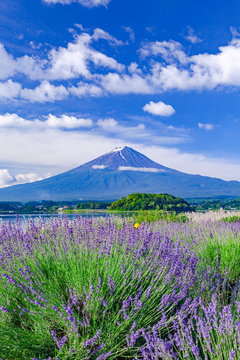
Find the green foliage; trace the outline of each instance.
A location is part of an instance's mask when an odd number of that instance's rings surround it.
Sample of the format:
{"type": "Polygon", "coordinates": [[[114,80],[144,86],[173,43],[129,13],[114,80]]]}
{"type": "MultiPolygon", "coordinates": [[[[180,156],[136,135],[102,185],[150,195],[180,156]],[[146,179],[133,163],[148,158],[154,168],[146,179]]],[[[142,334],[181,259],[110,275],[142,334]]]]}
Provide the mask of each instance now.
{"type": "Polygon", "coordinates": [[[109,209],[110,210],[127,211],[150,210],[160,210],[180,212],[188,211],[192,211],[192,208],[184,199],[175,197],[175,196],[168,194],[153,194],[135,193],[127,196],[126,198],[124,197],[117,201],[113,202],[109,209]]]}
{"type": "Polygon", "coordinates": [[[233,223],[240,222],[240,216],[235,215],[235,216],[226,217],[220,220],[221,221],[228,223],[233,223]]]}
{"type": "Polygon", "coordinates": [[[240,242],[239,238],[229,237],[223,238],[225,237],[210,237],[203,241],[196,250],[198,254],[202,260],[201,264],[205,267],[209,267],[213,273],[217,270],[221,275],[225,276],[230,283],[235,284],[239,280],[240,276],[240,242]]]}
{"type": "Polygon", "coordinates": [[[190,201],[191,205],[195,208],[195,210],[201,211],[214,210],[218,210],[222,209],[227,210],[240,210],[240,199],[238,198],[236,199],[202,199],[196,200],[198,199],[193,199],[190,201]]]}
{"type": "Polygon", "coordinates": [[[140,224],[144,222],[145,223],[150,223],[158,221],[177,222],[184,223],[188,221],[188,217],[186,215],[182,214],[178,214],[175,212],[171,212],[171,213],[164,211],[160,211],[154,210],[156,211],[141,211],[131,217],[130,219],[136,223],[140,224]]]}
{"type": "Polygon", "coordinates": [[[76,209],[107,209],[111,204],[111,202],[101,201],[90,201],[86,202],[81,202],[76,205],[76,209]]]}
{"type": "Polygon", "coordinates": [[[0,202],[0,213],[14,213],[19,214],[24,213],[22,214],[42,213],[52,213],[56,212],[59,207],[66,206],[71,207],[77,202],[67,201],[31,201],[29,202],[24,203],[18,202],[0,202]]]}

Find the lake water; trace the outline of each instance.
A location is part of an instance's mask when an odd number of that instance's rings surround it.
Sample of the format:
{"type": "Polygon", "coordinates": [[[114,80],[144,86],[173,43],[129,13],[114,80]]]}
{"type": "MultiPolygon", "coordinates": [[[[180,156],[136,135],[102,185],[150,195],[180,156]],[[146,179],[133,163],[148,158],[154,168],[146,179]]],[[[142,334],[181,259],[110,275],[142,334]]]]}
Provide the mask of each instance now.
{"type": "Polygon", "coordinates": [[[85,213],[77,214],[18,214],[20,215],[14,214],[0,214],[0,223],[7,222],[15,222],[18,218],[18,221],[23,222],[25,222],[31,220],[38,220],[39,218],[43,219],[60,218],[58,217],[64,218],[68,217],[66,218],[72,219],[80,217],[78,216],[85,217],[110,217],[118,215],[119,217],[119,214],[114,214],[103,212],[83,212],[85,213]]]}

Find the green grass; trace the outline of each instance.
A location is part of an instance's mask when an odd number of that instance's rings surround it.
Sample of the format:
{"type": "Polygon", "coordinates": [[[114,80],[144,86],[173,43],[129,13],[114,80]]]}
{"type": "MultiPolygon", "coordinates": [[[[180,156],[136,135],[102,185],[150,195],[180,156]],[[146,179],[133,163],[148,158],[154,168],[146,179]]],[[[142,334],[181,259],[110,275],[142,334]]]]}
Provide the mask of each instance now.
{"type": "Polygon", "coordinates": [[[201,244],[196,248],[197,253],[201,259],[201,266],[203,266],[212,269],[213,272],[218,272],[225,277],[230,283],[235,284],[239,280],[240,276],[240,238],[229,235],[228,237],[210,237],[201,242],[201,244]]]}
{"type": "Polygon", "coordinates": [[[235,216],[226,217],[221,219],[220,221],[222,221],[228,223],[233,223],[240,222],[240,216],[234,215],[235,216]]]}
{"type": "Polygon", "coordinates": [[[182,214],[178,214],[174,212],[170,212],[155,210],[151,210],[147,211],[140,211],[135,214],[130,218],[133,222],[141,224],[142,223],[148,223],[160,221],[175,222],[177,222],[184,223],[188,221],[188,217],[186,215],[182,214]]]}

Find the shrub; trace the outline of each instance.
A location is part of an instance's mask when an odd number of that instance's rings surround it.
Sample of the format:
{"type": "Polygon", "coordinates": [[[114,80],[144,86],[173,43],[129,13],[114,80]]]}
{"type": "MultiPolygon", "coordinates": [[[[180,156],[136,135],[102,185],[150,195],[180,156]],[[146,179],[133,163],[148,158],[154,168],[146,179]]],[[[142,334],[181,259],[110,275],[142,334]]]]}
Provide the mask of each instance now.
{"type": "Polygon", "coordinates": [[[15,232],[16,249],[23,245],[22,255],[13,259],[2,267],[0,275],[0,357],[6,360],[47,359],[107,359],[132,358],[138,354],[138,348],[144,345],[144,339],[139,339],[137,349],[131,338],[132,331],[138,328],[146,329],[158,324],[158,330],[165,337],[169,321],[176,316],[176,312],[197,280],[197,259],[193,253],[178,242],[165,238],[158,232],[152,232],[146,228],[135,229],[126,223],[122,229],[117,229],[110,220],[94,223],[90,220],[80,220],[74,223],[55,221],[49,226],[45,224],[37,229],[33,227],[24,234],[15,232]],[[165,315],[165,322],[160,325],[159,321],[165,315]]]}
{"type": "Polygon", "coordinates": [[[235,285],[239,281],[240,277],[240,239],[232,236],[226,237],[211,237],[200,243],[199,248],[197,252],[199,256],[202,260],[201,261],[202,266],[210,268],[212,272],[217,272],[225,278],[230,284],[235,285]]]}

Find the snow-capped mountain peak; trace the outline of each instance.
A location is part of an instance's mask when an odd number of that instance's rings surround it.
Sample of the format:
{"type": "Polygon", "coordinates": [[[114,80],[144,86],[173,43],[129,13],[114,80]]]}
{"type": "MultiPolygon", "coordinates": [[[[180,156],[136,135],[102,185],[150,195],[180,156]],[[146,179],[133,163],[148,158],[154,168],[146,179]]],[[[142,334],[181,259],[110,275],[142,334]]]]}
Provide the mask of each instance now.
{"type": "Polygon", "coordinates": [[[140,169],[151,169],[150,172],[153,169],[164,171],[170,170],[155,162],[139,152],[129,147],[125,146],[123,147],[118,147],[111,151],[97,158],[86,164],[79,167],[79,170],[86,167],[98,170],[108,169],[115,170],[123,170],[123,167],[127,171],[128,167],[132,172],[135,168],[137,172],[139,168],[140,169]]]}

